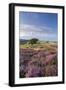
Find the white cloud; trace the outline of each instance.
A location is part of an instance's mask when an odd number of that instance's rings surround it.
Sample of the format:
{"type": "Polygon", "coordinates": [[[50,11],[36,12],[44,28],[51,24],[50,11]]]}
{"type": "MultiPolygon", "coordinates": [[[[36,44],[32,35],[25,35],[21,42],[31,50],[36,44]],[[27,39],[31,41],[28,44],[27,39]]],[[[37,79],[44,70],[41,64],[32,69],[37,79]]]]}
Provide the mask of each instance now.
{"type": "Polygon", "coordinates": [[[57,33],[53,33],[55,32],[51,29],[53,28],[43,26],[39,26],[31,25],[24,24],[20,24],[20,39],[23,39],[21,38],[26,39],[34,38],[43,39],[51,39],[55,38],[53,39],[57,38],[57,33]]]}

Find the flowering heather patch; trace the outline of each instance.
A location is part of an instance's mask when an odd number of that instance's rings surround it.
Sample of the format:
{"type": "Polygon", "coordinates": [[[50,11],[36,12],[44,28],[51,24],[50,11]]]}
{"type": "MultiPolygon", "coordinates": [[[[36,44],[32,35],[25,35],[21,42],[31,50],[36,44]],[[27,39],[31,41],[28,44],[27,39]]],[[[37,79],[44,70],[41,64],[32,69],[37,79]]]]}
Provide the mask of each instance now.
{"type": "Polygon", "coordinates": [[[48,43],[43,46],[43,44],[42,44],[41,48],[36,47],[36,49],[34,44],[34,48],[22,48],[21,46],[20,51],[20,66],[19,70],[20,68],[20,72],[19,75],[20,73],[20,78],[24,78],[25,76],[25,78],[30,77],[42,77],[57,76],[58,74],[58,65],[57,50],[57,45],[56,44],[54,45],[55,44],[52,45],[48,43]],[[42,48],[43,47],[43,50],[42,48]]]}

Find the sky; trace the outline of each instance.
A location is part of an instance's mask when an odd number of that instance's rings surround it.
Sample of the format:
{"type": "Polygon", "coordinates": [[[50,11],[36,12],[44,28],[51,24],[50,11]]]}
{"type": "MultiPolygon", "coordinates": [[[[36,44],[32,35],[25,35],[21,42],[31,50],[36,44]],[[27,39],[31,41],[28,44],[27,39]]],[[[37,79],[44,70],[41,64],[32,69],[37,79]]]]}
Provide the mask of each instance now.
{"type": "Polygon", "coordinates": [[[58,23],[58,20],[57,22],[58,18],[58,17],[56,13],[46,13],[32,12],[19,12],[19,25],[20,35],[20,39],[26,39],[27,40],[33,38],[38,38],[40,40],[55,41],[57,41],[58,35],[58,25],[57,27],[58,23]]]}

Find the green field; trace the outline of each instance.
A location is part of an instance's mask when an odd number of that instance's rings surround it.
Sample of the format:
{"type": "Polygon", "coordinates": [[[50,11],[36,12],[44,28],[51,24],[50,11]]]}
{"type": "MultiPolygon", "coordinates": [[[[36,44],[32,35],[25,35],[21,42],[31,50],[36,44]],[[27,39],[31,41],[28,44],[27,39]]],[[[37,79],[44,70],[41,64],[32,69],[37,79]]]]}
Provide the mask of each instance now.
{"type": "Polygon", "coordinates": [[[57,42],[43,42],[41,41],[35,44],[29,44],[28,42],[24,44],[20,44],[20,48],[25,49],[31,49],[40,50],[38,49],[45,50],[56,50],[57,48],[57,42]]]}

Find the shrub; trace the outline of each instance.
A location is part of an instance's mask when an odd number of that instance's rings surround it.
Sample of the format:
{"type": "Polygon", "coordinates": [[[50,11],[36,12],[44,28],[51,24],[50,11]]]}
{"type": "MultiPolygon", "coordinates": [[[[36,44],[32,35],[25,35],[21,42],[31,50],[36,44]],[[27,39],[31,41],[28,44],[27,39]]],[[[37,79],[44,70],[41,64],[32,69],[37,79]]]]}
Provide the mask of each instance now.
{"type": "Polygon", "coordinates": [[[38,41],[38,39],[34,38],[32,39],[30,39],[29,44],[36,44],[38,41]]]}

